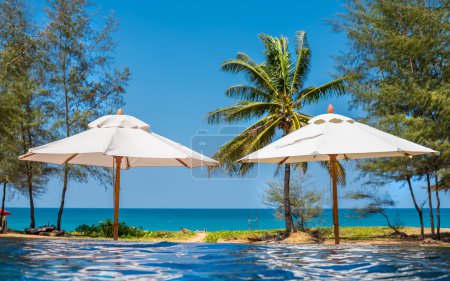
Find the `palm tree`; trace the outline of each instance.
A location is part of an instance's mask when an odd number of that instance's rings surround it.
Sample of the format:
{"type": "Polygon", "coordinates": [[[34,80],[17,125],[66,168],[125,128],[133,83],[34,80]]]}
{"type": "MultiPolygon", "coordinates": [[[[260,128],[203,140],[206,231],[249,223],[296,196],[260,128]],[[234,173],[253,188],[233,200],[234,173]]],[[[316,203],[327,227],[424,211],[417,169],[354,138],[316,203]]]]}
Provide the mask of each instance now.
{"type": "MultiPolygon", "coordinates": [[[[226,96],[238,100],[234,105],[223,107],[209,113],[208,120],[209,124],[226,123],[230,124],[250,121],[255,122],[224,145],[215,153],[214,158],[222,162],[222,168],[231,173],[242,175],[247,173],[253,164],[235,163],[236,160],[269,144],[280,130],[284,136],[306,125],[311,116],[299,111],[307,104],[314,103],[326,97],[343,94],[343,81],[349,77],[342,77],[317,87],[313,86],[305,87],[310,68],[311,52],[307,43],[305,32],[297,32],[295,54],[288,51],[288,41],[286,37],[277,38],[264,34],[259,36],[264,46],[265,62],[257,63],[245,53],[238,53],[235,59],[225,61],[221,67],[222,71],[233,73],[243,73],[248,83],[233,86],[225,91],[226,96]]],[[[289,185],[291,169],[290,164],[284,164],[284,207],[286,227],[286,236],[296,230],[293,222],[290,204],[289,185]]],[[[339,164],[338,173],[340,182],[344,183],[346,174],[339,164]]],[[[294,166],[306,170],[306,164],[294,166]]],[[[328,169],[328,161],[321,164],[328,169]]]]}

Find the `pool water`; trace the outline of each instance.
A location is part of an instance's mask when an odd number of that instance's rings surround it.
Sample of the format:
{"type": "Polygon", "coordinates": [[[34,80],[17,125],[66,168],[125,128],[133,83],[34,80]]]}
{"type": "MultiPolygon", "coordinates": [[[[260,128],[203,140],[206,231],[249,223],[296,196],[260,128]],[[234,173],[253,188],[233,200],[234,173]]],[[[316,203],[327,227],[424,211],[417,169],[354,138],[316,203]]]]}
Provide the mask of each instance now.
{"type": "Polygon", "coordinates": [[[376,280],[380,279],[405,280],[450,280],[450,249],[433,247],[367,246],[340,246],[279,244],[263,245],[231,244],[140,243],[79,240],[39,239],[22,239],[2,238],[0,242],[0,280],[147,280],[151,279],[172,280],[281,280],[304,279],[337,280],[376,280]]]}

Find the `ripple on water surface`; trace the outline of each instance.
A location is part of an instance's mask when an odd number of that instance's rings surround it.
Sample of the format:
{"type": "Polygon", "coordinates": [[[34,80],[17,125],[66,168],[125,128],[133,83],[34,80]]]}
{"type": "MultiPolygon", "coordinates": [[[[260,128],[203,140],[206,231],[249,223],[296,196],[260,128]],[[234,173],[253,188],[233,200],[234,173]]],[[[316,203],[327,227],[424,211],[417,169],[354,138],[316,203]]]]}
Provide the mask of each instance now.
{"type": "Polygon", "coordinates": [[[33,239],[29,240],[17,239],[0,239],[0,280],[146,280],[150,279],[195,280],[227,280],[231,279],[254,280],[262,279],[279,280],[293,279],[350,280],[374,280],[381,279],[410,280],[450,280],[450,249],[434,248],[387,246],[346,246],[296,245],[280,244],[270,245],[222,244],[139,243],[134,243],[105,241],[33,239]]]}

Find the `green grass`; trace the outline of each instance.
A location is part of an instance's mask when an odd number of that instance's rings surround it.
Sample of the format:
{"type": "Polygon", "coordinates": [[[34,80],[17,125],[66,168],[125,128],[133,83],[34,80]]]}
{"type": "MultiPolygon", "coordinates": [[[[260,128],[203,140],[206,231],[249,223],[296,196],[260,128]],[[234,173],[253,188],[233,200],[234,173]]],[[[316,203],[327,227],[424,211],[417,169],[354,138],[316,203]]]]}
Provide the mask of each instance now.
{"type": "MultiPolygon", "coordinates": [[[[340,227],[340,239],[359,240],[366,240],[382,238],[389,238],[389,236],[393,231],[389,227],[375,226],[365,226],[363,227],[359,226],[354,227],[340,227]]],[[[324,237],[328,239],[333,239],[334,235],[331,227],[326,229],[328,230],[324,233],[324,237]]]]}
{"type": "Polygon", "coordinates": [[[187,240],[192,238],[195,237],[196,233],[194,232],[182,233],[184,232],[163,231],[145,231],[144,239],[153,239],[157,240],[174,241],[178,241],[187,240]]]}
{"type": "MultiPolygon", "coordinates": [[[[208,233],[205,239],[205,242],[212,243],[216,243],[220,240],[224,240],[232,242],[234,240],[242,240],[251,239],[258,240],[268,236],[272,236],[277,234],[283,230],[279,229],[280,230],[266,230],[244,231],[217,231],[208,233]]],[[[355,240],[368,240],[382,238],[388,238],[392,231],[389,227],[357,227],[344,227],[340,228],[340,236],[342,239],[355,240]]],[[[334,236],[332,228],[312,228],[313,232],[317,231],[324,238],[333,240],[334,236]]]]}
{"type": "MultiPolygon", "coordinates": [[[[171,231],[150,231],[142,230],[143,234],[138,235],[140,236],[124,235],[120,236],[120,239],[122,240],[137,241],[135,240],[144,241],[183,241],[188,240],[196,236],[196,232],[191,232],[187,233],[171,231]]],[[[102,235],[85,235],[79,232],[71,232],[67,233],[71,236],[80,237],[80,238],[87,237],[97,239],[110,239],[110,237],[100,236],[102,235]]]]}
{"type": "Polygon", "coordinates": [[[250,239],[255,239],[255,240],[264,238],[265,236],[274,235],[275,235],[281,231],[282,230],[254,230],[248,231],[241,230],[237,231],[221,231],[209,232],[205,238],[205,242],[211,243],[215,243],[219,240],[228,240],[233,241],[231,240],[250,239]]]}
{"type": "MultiPolygon", "coordinates": [[[[275,230],[254,230],[248,231],[244,230],[228,231],[222,231],[208,232],[203,242],[212,243],[216,243],[220,240],[232,242],[235,241],[251,242],[260,241],[266,241],[276,236],[281,237],[282,229],[277,229],[275,230]]],[[[359,226],[357,227],[340,227],[340,235],[341,239],[350,240],[371,240],[383,238],[391,239],[392,230],[387,227],[376,226],[364,227],[359,226]]],[[[140,234],[138,236],[128,235],[123,235],[119,238],[123,240],[136,241],[187,241],[198,235],[194,232],[168,231],[150,231],[141,229],[136,233],[140,234]]],[[[330,226],[326,228],[312,228],[311,231],[317,238],[334,239],[333,230],[330,226]]],[[[97,238],[98,239],[103,239],[106,237],[102,235],[86,235],[85,233],[73,232],[72,236],[97,238]]]]}

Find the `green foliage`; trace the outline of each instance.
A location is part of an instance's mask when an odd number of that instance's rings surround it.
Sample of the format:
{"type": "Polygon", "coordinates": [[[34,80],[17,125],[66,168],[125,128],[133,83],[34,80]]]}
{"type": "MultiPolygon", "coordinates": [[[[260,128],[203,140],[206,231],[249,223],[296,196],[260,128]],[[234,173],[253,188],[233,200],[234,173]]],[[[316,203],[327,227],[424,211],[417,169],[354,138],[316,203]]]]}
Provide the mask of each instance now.
{"type": "MultiPolygon", "coordinates": [[[[241,158],[271,143],[278,133],[286,135],[306,125],[310,117],[301,111],[307,105],[331,96],[344,94],[343,85],[348,76],[342,77],[319,86],[305,86],[310,69],[311,51],[308,45],[305,32],[297,32],[294,53],[288,49],[288,39],[282,36],[277,38],[262,33],[259,37],[264,47],[264,59],[263,63],[258,63],[244,53],[239,52],[234,59],[226,60],[221,67],[224,72],[243,74],[247,83],[233,86],[226,90],[225,94],[231,98],[237,100],[234,105],[223,107],[209,113],[208,120],[209,124],[223,123],[232,124],[251,121],[253,123],[236,136],[226,143],[212,156],[221,163],[222,169],[231,174],[245,175],[255,164],[236,162],[241,158]]],[[[287,215],[286,232],[290,232],[294,227],[293,222],[289,217],[289,203],[285,203],[284,209],[287,215]]],[[[345,183],[345,172],[342,166],[337,164],[337,175],[339,183],[345,183]]],[[[292,166],[306,171],[308,163],[303,163],[292,166]]],[[[286,181],[286,202],[289,202],[289,180],[286,181]]],[[[286,162],[285,167],[286,174],[290,174],[290,164],[286,162]]],[[[329,170],[329,161],[321,164],[329,170]]]]}
{"type": "MultiPolygon", "coordinates": [[[[210,243],[216,243],[220,240],[230,241],[237,240],[243,240],[264,241],[268,237],[274,237],[279,236],[282,230],[254,230],[250,231],[217,231],[208,233],[205,239],[205,242],[210,243]]],[[[392,229],[388,227],[378,226],[366,226],[362,227],[358,226],[359,227],[340,227],[340,237],[349,240],[366,240],[392,237],[392,229]]],[[[311,228],[310,233],[316,237],[319,241],[323,241],[323,239],[334,239],[332,228],[324,228],[319,227],[315,228],[311,228]]]]}
{"type": "Polygon", "coordinates": [[[391,208],[395,207],[397,203],[395,202],[387,192],[383,194],[379,193],[375,191],[361,191],[357,192],[350,192],[345,195],[349,199],[363,200],[367,203],[364,207],[355,209],[359,216],[364,218],[375,214],[379,214],[383,216],[386,220],[388,226],[396,233],[400,233],[398,224],[392,224],[386,212],[386,208],[391,208]]]}
{"type": "Polygon", "coordinates": [[[231,240],[229,241],[235,240],[246,239],[263,240],[263,238],[267,236],[271,236],[279,234],[282,230],[253,230],[249,231],[239,230],[233,231],[217,231],[208,233],[205,238],[205,242],[210,243],[216,243],[220,240],[231,240]]]}
{"type": "MultiPolygon", "coordinates": [[[[342,239],[355,240],[363,240],[374,239],[382,237],[387,237],[391,236],[392,232],[391,228],[387,227],[379,226],[367,226],[363,227],[340,227],[340,236],[342,239]]],[[[334,235],[332,231],[330,231],[323,236],[329,239],[333,239],[334,235]]]]}
{"type": "MultiPolygon", "coordinates": [[[[179,241],[186,240],[195,236],[195,232],[185,232],[163,231],[151,231],[143,230],[142,227],[128,226],[124,221],[119,224],[119,237],[122,239],[133,239],[150,240],[179,241]]],[[[109,218],[104,221],[100,221],[97,225],[91,225],[91,226],[84,224],[77,227],[74,234],[86,236],[94,238],[113,238],[113,223],[109,218]]]]}
{"type": "MultiPolygon", "coordinates": [[[[408,183],[414,204],[420,217],[421,213],[419,205],[415,200],[411,182],[422,181],[436,174],[436,182],[445,175],[450,166],[450,75],[449,67],[450,49],[450,37],[450,2],[439,0],[416,1],[412,0],[401,1],[379,0],[348,0],[346,7],[346,11],[334,25],[337,30],[347,33],[350,49],[338,58],[339,68],[343,76],[350,73],[356,76],[346,86],[353,95],[353,107],[362,107],[367,113],[366,121],[383,130],[439,151],[440,155],[417,157],[410,159],[374,159],[359,162],[359,166],[371,185],[376,184],[397,181],[408,183]]],[[[432,210],[431,194],[429,194],[429,206],[432,210]]],[[[429,181],[427,190],[431,190],[429,181]]]]}
{"type": "MultiPolygon", "coordinates": [[[[290,201],[293,218],[296,223],[298,228],[303,231],[306,229],[308,222],[321,215],[323,211],[322,206],[323,199],[322,192],[305,187],[307,184],[304,177],[302,183],[297,180],[291,180],[290,189],[290,201]]],[[[264,197],[264,204],[276,209],[276,217],[280,219],[284,219],[284,190],[283,192],[284,187],[282,182],[274,181],[268,181],[264,197]]]]}
{"type": "Polygon", "coordinates": [[[195,232],[188,232],[182,233],[184,232],[166,231],[145,231],[145,233],[144,238],[149,239],[161,240],[160,239],[167,241],[173,241],[186,240],[195,236],[195,232]]]}
{"type": "Polygon", "coordinates": [[[46,15],[51,24],[46,26],[43,41],[43,48],[47,54],[46,66],[49,78],[46,87],[52,91],[54,102],[58,102],[61,106],[55,108],[55,115],[56,119],[54,125],[62,136],[66,136],[78,133],[86,128],[89,121],[112,111],[116,111],[123,103],[124,88],[127,84],[130,74],[127,66],[120,70],[114,67],[115,61],[113,55],[117,44],[110,35],[118,29],[117,21],[112,12],[101,24],[99,29],[92,27],[97,24],[92,16],[94,5],[86,0],[71,1],[61,0],[49,0],[49,6],[45,8],[46,15]]]}
{"type": "Polygon", "coordinates": [[[51,139],[51,133],[46,126],[49,110],[48,92],[42,89],[42,84],[44,80],[44,71],[42,60],[46,55],[39,51],[39,43],[35,25],[30,19],[30,15],[23,0],[9,0],[0,2],[0,105],[1,115],[0,120],[1,141],[0,150],[0,159],[3,172],[2,178],[12,185],[21,193],[29,197],[31,213],[31,221],[30,226],[34,228],[34,209],[33,196],[40,194],[45,191],[45,186],[53,170],[47,165],[43,164],[18,161],[17,156],[24,153],[31,147],[40,145],[51,139]]]}
{"type": "Polygon", "coordinates": [[[440,151],[440,156],[424,157],[420,160],[400,161],[393,159],[363,161],[360,167],[369,173],[378,169],[385,169],[384,173],[376,173],[380,175],[386,175],[385,179],[393,180],[401,172],[421,177],[425,173],[449,166],[450,98],[450,74],[448,70],[450,51],[448,43],[450,39],[449,6],[448,1],[416,1],[410,0],[401,2],[384,0],[369,1],[365,0],[352,0],[346,5],[347,13],[342,15],[339,21],[333,23],[336,29],[346,33],[350,44],[350,50],[339,58],[340,70],[344,75],[350,73],[355,74],[355,78],[347,83],[348,90],[353,93],[353,105],[362,107],[368,114],[367,122],[371,122],[381,129],[440,151]],[[381,166],[389,166],[389,171],[381,166]]]}
{"type": "MultiPolygon", "coordinates": [[[[307,79],[310,69],[311,51],[308,45],[305,32],[298,32],[296,37],[294,53],[288,49],[288,40],[286,37],[276,38],[262,33],[259,37],[264,46],[264,62],[258,63],[244,53],[238,53],[236,58],[225,61],[222,65],[222,70],[226,72],[243,74],[248,83],[233,86],[226,90],[225,95],[236,100],[236,104],[217,109],[208,114],[208,122],[213,124],[218,123],[232,124],[250,121],[255,122],[219,149],[213,157],[219,161],[224,169],[231,173],[246,174],[253,164],[239,163],[235,161],[271,143],[278,131],[287,134],[307,124],[310,116],[301,112],[304,106],[332,96],[343,94],[343,83],[348,77],[342,77],[319,86],[306,86],[307,79]]],[[[345,173],[343,167],[338,164],[338,176],[341,183],[345,183],[345,173]]],[[[328,162],[323,164],[327,166],[328,162]]]]}
{"type": "MultiPolygon", "coordinates": [[[[5,0],[0,2],[0,109],[2,113],[0,120],[0,159],[3,171],[8,168],[8,175],[3,172],[2,178],[8,178],[19,191],[30,198],[30,207],[33,211],[33,196],[44,191],[49,177],[55,170],[43,164],[21,161],[17,161],[17,156],[26,153],[29,148],[41,145],[57,138],[65,137],[84,130],[92,119],[115,110],[123,104],[123,92],[129,78],[129,71],[126,67],[122,70],[115,69],[112,54],[116,45],[110,34],[117,29],[117,23],[113,16],[107,18],[102,30],[94,29],[91,4],[84,0],[75,1],[57,0],[48,1],[48,6],[44,8],[49,24],[43,27],[38,26],[32,21],[25,0],[5,0]]],[[[106,169],[94,167],[71,167],[67,166],[59,170],[66,188],[68,180],[85,181],[90,176],[107,185],[111,178],[106,169]]],[[[35,226],[32,211],[31,226],[35,226]]]]}
{"type": "MultiPolygon", "coordinates": [[[[99,221],[98,225],[92,225],[90,226],[85,224],[81,225],[76,228],[76,232],[86,236],[93,237],[102,237],[113,238],[113,223],[110,219],[106,219],[103,223],[103,221],[99,221]]],[[[144,237],[147,233],[140,227],[138,228],[134,226],[128,226],[124,221],[119,224],[119,237],[144,237]]]]}
{"type": "MultiPolygon", "coordinates": [[[[52,92],[52,102],[61,106],[54,107],[52,119],[52,128],[58,138],[67,137],[87,129],[87,124],[94,119],[117,110],[124,104],[123,95],[130,76],[129,70],[126,66],[121,70],[115,68],[115,63],[113,55],[116,45],[110,34],[118,28],[117,21],[112,14],[106,18],[101,29],[93,28],[100,23],[94,21],[92,6],[90,2],[86,0],[69,1],[65,0],[50,0],[45,10],[46,15],[50,23],[45,29],[42,48],[46,53],[45,66],[47,70],[47,78],[45,88],[52,92]]],[[[67,164],[59,168],[59,173],[62,179],[63,187],[60,209],[58,215],[57,228],[60,229],[66,191],[70,181],[85,182],[90,177],[107,186],[112,181],[108,169],[92,166],[74,166],[67,164]]]]}
{"type": "Polygon", "coordinates": [[[316,227],[309,229],[309,233],[310,233],[319,241],[323,241],[327,238],[333,238],[334,240],[334,235],[333,228],[329,227],[325,227],[320,226],[316,227]]]}

